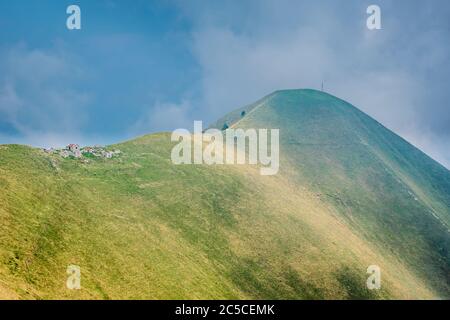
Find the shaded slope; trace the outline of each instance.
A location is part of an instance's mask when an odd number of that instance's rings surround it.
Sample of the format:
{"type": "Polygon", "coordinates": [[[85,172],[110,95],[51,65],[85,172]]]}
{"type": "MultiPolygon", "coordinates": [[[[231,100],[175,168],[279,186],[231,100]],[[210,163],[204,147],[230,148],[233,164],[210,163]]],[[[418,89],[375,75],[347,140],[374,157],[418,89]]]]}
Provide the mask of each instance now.
{"type": "Polygon", "coordinates": [[[353,228],[374,244],[387,249],[417,270],[421,277],[430,279],[443,295],[449,296],[450,278],[450,175],[448,170],[368,116],[346,102],[325,93],[313,90],[287,90],[275,92],[251,107],[244,117],[237,117],[232,125],[241,128],[280,128],[281,173],[291,177],[297,183],[316,191],[321,199],[333,205],[353,228]]]}

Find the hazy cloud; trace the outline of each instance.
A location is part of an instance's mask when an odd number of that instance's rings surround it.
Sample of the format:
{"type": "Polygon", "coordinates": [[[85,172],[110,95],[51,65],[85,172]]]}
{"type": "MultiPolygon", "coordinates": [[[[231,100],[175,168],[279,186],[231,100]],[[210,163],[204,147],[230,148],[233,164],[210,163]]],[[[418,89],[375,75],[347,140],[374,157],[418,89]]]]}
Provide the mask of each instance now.
{"type": "Polygon", "coordinates": [[[450,168],[450,152],[448,146],[450,135],[449,101],[450,95],[446,86],[450,79],[449,59],[450,55],[448,14],[450,5],[445,2],[427,4],[411,1],[378,1],[382,11],[382,30],[370,31],[366,28],[366,8],[371,3],[363,1],[275,1],[247,1],[238,13],[235,5],[226,4],[180,3],[182,10],[191,20],[194,26],[192,50],[202,69],[202,99],[203,113],[214,119],[225,112],[253,101],[277,89],[290,88],[320,88],[321,82],[325,80],[325,90],[354,104],[450,168]]]}
{"type": "Polygon", "coordinates": [[[79,136],[80,128],[86,119],[84,109],[90,99],[89,95],[78,89],[71,87],[82,71],[74,62],[67,60],[68,55],[34,49],[29,49],[23,45],[19,45],[0,52],[0,68],[2,72],[0,76],[0,121],[3,127],[9,128],[9,139],[8,132],[2,134],[5,140],[12,141],[29,142],[36,145],[46,145],[55,141],[64,140],[63,136],[79,136]]]}
{"type": "MultiPolygon", "coordinates": [[[[70,138],[79,141],[112,142],[140,134],[191,126],[195,119],[212,122],[227,112],[252,102],[278,89],[289,88],[319,88],[323,80],[326,91],[352,103],[450,168],[450,120],[448,84],[450,80],[450,2],[443,0],[425,2],[417,0],[379,0],[375,3],[381,7],[382,30],[370,31],[366,28],[367,7],[374,2],[364,0],[342,1],[328,0],[306,1],[293,0],[201,1],[175,1],[160,3],[84,2],[83,9],[89,9],[82,32],[69,34],[55,27],[58,10],[53,1],[41,2],[48,14],[44,19],[4,5],[1,14],[10,10],[19,16],[26,14],[31,24],[3,33],[0,45],[0,122],[1,142],[24,142],[38,145],[68,142],[70,138]],[[21,28],[32,28],[34,23],[41,26],[40,31],[29,35],[28,44],[10,45],[21,41],[21,28]]],[[[11,27],[16,25],[8,20],[11,27]]]]}
{"type": "Polygon", "coordinates": [[[192,119],[189,113],[192,107],[188,101],[185,100],[178,104],[172,103],[157,103],[149,108],[147,114],[144,114],[130,129],[130,136],[136,135],[140,135],[149,133],[149,128],[156,131],[170,131],[176,128],[187,128],[192,126],[192,119]]]}

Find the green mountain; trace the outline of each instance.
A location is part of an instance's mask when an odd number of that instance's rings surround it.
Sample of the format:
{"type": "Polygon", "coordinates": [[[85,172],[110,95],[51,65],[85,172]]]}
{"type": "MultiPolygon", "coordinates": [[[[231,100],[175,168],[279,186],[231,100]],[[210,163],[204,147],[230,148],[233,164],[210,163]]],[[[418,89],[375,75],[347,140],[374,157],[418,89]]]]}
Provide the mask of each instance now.
{"type": "Polygon", "coordinates": [[[280,172],[273,176],[261,176],[256,165],[173,165],[170,158],[173,143],[169,133],[152,134],[109,147],[121,150],[121,154],[112,158],[85,156],[81,159],[67,158],[30,147],[15,145],[0,145],[0,298],[13,299],[181,299],[411,299],[450,298],[450,172],[445,168],[362,112],[344,101],[325,93],[312,90],[286,90],[275,92],[253,104],[228,114],[211,127],[221,128],[280,128],[280,172]],[[81,270],[81,290],[66,289],[67,265],[79,265],[81,270]],[[381,290],[370,290],[366,288],[367,267],[375,264],[381,269],[381,290]]]}

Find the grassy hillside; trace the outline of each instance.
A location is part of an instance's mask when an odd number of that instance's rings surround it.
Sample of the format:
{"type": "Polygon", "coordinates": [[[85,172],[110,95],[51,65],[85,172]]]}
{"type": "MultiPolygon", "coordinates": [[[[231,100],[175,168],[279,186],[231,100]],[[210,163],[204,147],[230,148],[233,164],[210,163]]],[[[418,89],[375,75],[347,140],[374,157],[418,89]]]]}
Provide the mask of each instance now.
{"type": "Polygon", "coordinates": [[[286,90],[276,92],[257,104],[251,106],[244,117],[234,119],[233,126],[244,128],[280,128],[281,149],[280,154],[285,157],[281,168],[282,174],[316,192],[320,198],[338,210],[343,218],[368,241],[390,251],[413,267],[419,270],[421,275],[431,281],[448,296],[450,285],[450,172],[445,168],[362,112],[344,101],[325,93],[313,90],[286,90]]]}
{"type": "Polygon", "coordinates": [[[311,90],[276,91],[251,106],[235,112],[218,121],[217,126],[226,121],[231,126],[246,128],[280,128],[280,173],[275,176],[261,176],[256,166],[172,165],[170,158],[172,144],[168,133],[150,135],[113,146],[123,152],[113,159],[91,158],[87,163],[77,159],[64,158],[25,146],[0,145],[0,298],[45,299],[176,299],[180,298],[335,299],[450,298],[450,172],[355,108],[332,96],[311,90]],[[382,290],[369,291],[366,287],[367,266],[380,265],[382,272],[382,290]],[[66,269],[71,263],[81,267],[81,290],[67,290],[66,285],[66,269]]]}

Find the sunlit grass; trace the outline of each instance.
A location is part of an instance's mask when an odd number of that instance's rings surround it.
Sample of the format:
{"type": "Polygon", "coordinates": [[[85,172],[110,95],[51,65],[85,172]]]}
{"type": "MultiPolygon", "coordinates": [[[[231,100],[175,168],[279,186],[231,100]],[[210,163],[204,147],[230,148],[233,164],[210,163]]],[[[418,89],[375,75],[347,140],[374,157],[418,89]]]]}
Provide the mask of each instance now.
{"type": "Polygon", "coordinates": [[[228,117],[227,122],[238,127],[281,128],[281,170],[278,176],[261,176],[256,166],[173,165],[170,160],[171,143],[169,133],[149,135],[114,146],[123,152],[120,156],[109,159],[90,158],[88,164],[76,159],[66,159],[27,147],[12,145],[0,146],[0,298],[51,299],[59,298],[76,299],[235,299],[246,298],[269,299],[369,299],[449,297],[450,237],[444,226],[450,221],[449,204],[450,173],[366,116],[342,101],[316,91],[289,91],[276,94],[258,103],[254,109],[248,108],[244,117],[228,117]],[[367,267],[373,264],[380,265],[382,272],[382,288],[379,292],[366,289],[367,267]],[[67,290],[66,285],[66,269],[71,263],[81,267],[81,290],[67,290]]]}

